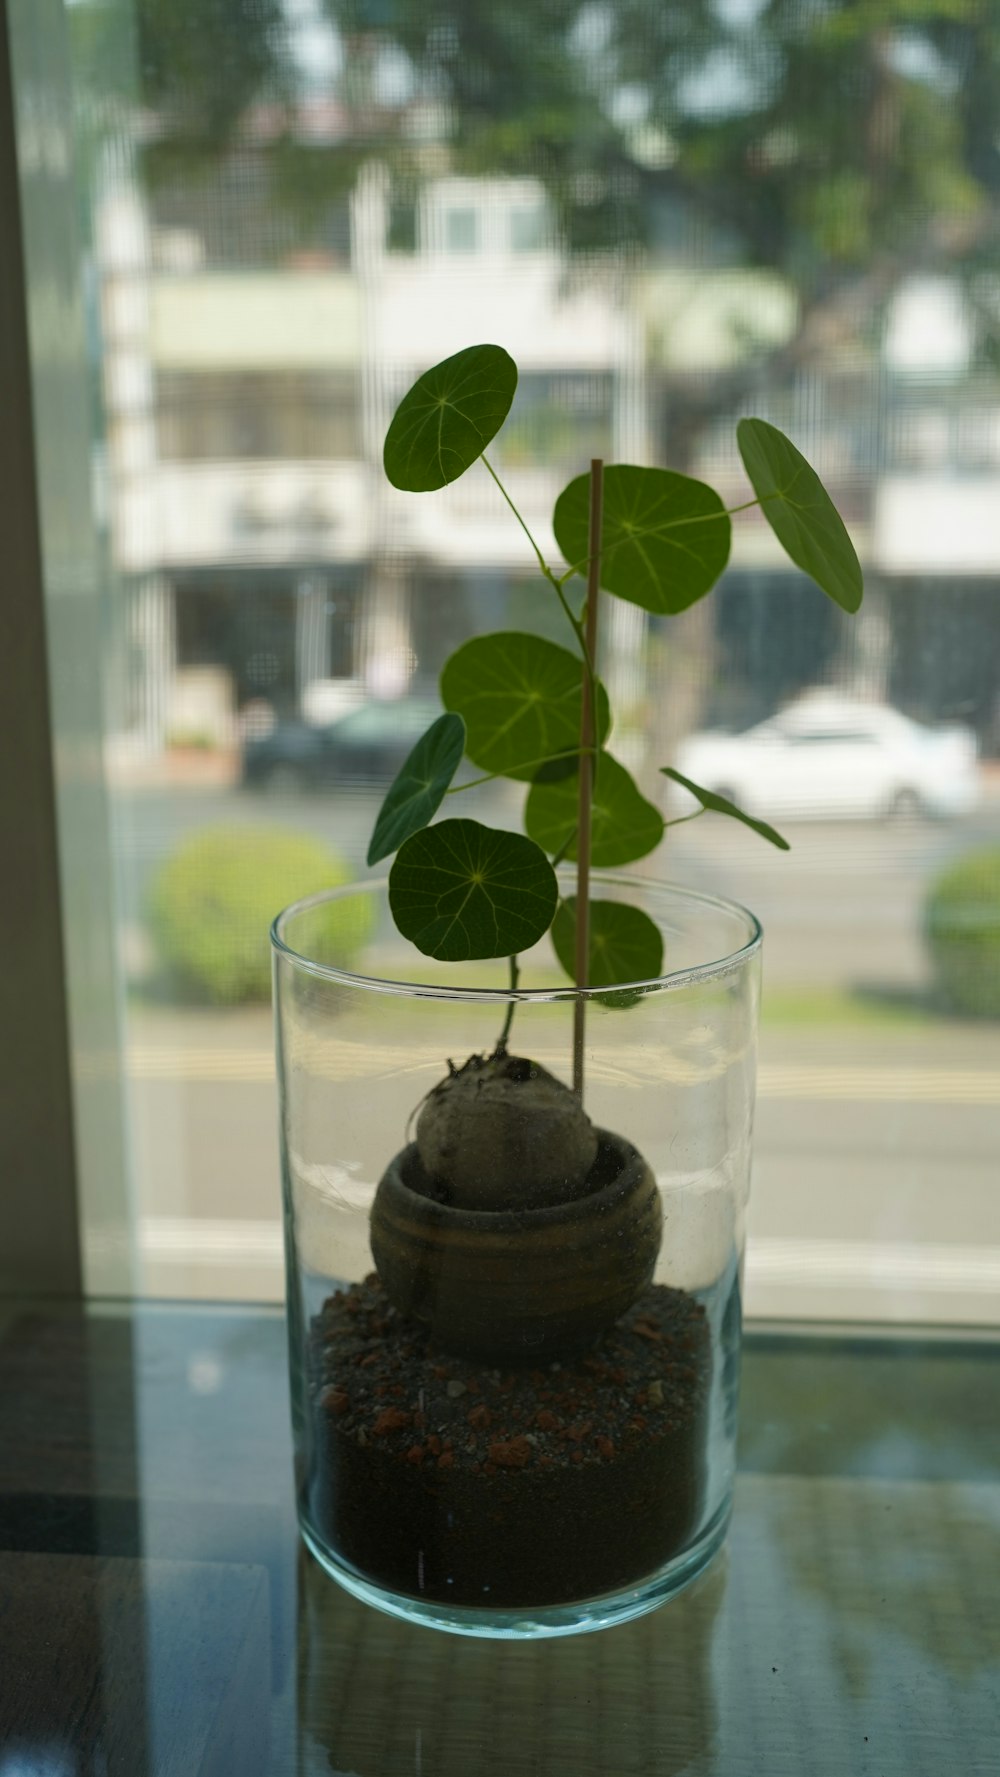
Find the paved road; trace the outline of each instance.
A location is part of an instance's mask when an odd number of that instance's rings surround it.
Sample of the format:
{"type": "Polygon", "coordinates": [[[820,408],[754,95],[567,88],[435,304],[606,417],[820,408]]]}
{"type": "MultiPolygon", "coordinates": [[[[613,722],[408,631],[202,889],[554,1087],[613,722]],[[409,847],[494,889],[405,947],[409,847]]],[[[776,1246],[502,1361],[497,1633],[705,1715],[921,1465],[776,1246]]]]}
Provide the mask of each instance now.
{"type": "MultiPolygon", "coordinates": [[[[1000,1026],[972,1028],[943,1023],[837,1032],[764,1026],[748,1296],[757,1312],[877,1314],[888,1304],[897,1316],[1000,1321],[1000,1026]]],[[[132,1117],[147,1285],[162,1292],[276,1296],[281,1290],[276,1114],[267,1013],[181,1015],[146,1010],[131,1017],[132,1117]]],[[[1000,839],[1000,805],[990,804],[971,820],[950,824],[916,822],[895,827],[798,825],[790,830],[794,851],[783,857],[729,824],[701,822],[676,830],[662,859],[676,879],[744,899],[761,915],[767,931],[766,978],[772,988],[918,986],[926,970],[920,940],[920,907],[928,882],[947,861],[978,842],[1000,839]]],[[[221,821],[264,821],[323,835],[360,868],[376,804],[369,794],[279,802],[229,791],[146,792],[120,798],[118,840],[134,920],[152,870],[190,830],[221,821]]],[[[515,822],[519,796],[504,789],[471,814],[515,822]]]]}
{"type": "Polygon", "coordinates": [[[1000,803],[993,802],[969,819],[947,823],[918,820],[897,825],[866,823],[803,823],[787,826],[793,851],[783,855],[727,822],[702,820],[668,837],[668,858],[674,874],[684,881],[741,900],[753,908],[765,929],[766,979],[784,985],[888,986],[917,984],[924,979],[926,965],[921,935],[922,906],[930,883],[951,861],[980,844],[1000,842],[1000,803]]]}
{"type": "MultiPolygon", "coordinates": [[[[759,1103],[750,1230],[752,1239],[750,1307],[757,1313],[840,1316],[852,1309],[871,1319],[888,1310],[895,1318],[1000,1321],[1000,1191],[997,1178],[1000,1104],[928,1103],[903,1097],[859,1104],[850,1098],[771,1095],[765,1078],[759,1103]]],[[[282,1291],[276,1094],[272,1083],[230,1080],[140,1080],[134,1085],[133,1112],[141,1186],[141,1237],[148,1285],[160,1293],[278,1297],[282,1291]]]]}
{"type": "MultiPolygon", "coordinates": [[[[901,1318],[1000,1323],[1000,1027],[926,1026],[886,1032],[763,1031],[752,1208],[748,1300],[754,1313],[901,1318]]],[[[267,1014],[197,1015],[160,1013],[133,1019],[131,1050],[133,1124],[146,1285],[159,1293],[278,1297],[282,1290],[277,1114],[267,1014]]],[[[413,1096],[412,1084],[400,1080],[397,1124],[402,1127],[413,1096]]]]}
{"type": "MultiPolygon", "coordinates": [[[[975,816],[957,822],[851,823],[797,823],[787,827],[793,851],[782,855],[734,823],[710,817],[673,830],[656,858],[656,869],[685,884],[728,895],[751,906],[765,926],[767,981],[780,986],[914,986],[924,978],[925,962],[920,935],[921,907],[929,883],[946,863],[981,842],[1000,843],[1000,798],[987,802],[975,816]]],[[[363,791],[282,799],[236,790],[163,790],[121,793],[117,800],[117,839],[127,920],[133,931],[141,928],[143,899],[152,873],[188,833],[221,823],[262,823],[314,834],[335,847],[361,873],[379,797],[363,791]]],[[[523,792],[507,784],[478,790],[461,799],[462,812],[487,820],[517,824],[523,792]]]]}

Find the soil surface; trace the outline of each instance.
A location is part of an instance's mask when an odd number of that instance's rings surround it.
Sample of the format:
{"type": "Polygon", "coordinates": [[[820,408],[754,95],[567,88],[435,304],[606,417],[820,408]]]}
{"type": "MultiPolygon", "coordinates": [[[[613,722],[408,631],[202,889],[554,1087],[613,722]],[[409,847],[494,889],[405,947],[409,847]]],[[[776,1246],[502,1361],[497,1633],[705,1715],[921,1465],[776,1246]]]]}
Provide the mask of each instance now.
{"type": "Polygon", "coordinates": [[[426,1332],[392,1308],[375,1274],[329,1298],[310,1329],[313,1455],[308,1509],[323,1538],[354,1570],[388,1588],[428,1600],[487,1608],[555,1604],[585,1599],[630,1585],[681,1552],[698,1525],[704,1491],[711,1357],[708,1321],[703,1308],[685,1292],[653,1284],[587,1356],[537,1369],[490,1369],[433,1348],[426,1332]]]}

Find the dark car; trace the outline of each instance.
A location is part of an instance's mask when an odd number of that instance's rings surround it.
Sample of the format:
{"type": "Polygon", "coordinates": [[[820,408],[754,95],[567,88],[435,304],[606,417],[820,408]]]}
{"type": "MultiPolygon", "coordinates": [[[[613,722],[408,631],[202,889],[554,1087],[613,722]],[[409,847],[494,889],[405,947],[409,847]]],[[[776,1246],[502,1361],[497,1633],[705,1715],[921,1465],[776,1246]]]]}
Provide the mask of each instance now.
{"type": "Polygon", "coordinates": [[[243,754],[243,783],[249,787],[289,790],[316,789],[353,783],[385,784],[397,772],[419,737],[442,712],[439,704],[423,696],[390,701],[374,701],[348,713],[329,725],[315,726],[299,721],[279,722],[268,735],[246,742],[243,754]]]}

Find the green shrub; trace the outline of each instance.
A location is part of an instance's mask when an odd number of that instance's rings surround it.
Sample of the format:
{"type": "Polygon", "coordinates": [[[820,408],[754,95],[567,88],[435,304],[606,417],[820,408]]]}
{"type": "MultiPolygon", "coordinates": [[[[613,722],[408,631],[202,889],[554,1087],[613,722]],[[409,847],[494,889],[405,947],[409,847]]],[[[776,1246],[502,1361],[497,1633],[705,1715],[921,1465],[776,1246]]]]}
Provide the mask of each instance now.
{"type": "MultiPolygon", "coordinates": [[[[271,976],[269,928],[274,916],[293,900],[352,880],[345,862],[318,840],[279,829],[227,826],[207,829],[185,840],[156,876],[149,898],[150,927],[158,957],[172,987],[186,996],[217,1005],[269,1001],[271,976]]],[[[334,908],[340,919],[323,961],[349,968],[367,935],[367,907],[334,908]]]]}
{"type": "Polygon", "coordinates": [[[951,1010],[978,1017],[1000,1017],[1000,847],[989,847],[970,853],[949,869],[934,884],[925,909],[925,930],[935,970],[937,990],[943,1003],[951,1010]]]}

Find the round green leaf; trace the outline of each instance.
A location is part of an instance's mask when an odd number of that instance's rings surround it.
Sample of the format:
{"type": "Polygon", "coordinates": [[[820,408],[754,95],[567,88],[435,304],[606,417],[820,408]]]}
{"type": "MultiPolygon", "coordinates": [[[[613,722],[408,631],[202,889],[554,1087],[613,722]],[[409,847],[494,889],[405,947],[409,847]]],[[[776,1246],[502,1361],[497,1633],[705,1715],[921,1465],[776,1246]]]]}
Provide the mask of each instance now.
{"type": "Polygon", "coordinates": [[[559,897],[554,869],[537,845],[520,834],[488,828],[471,820],[446,820],[409,837],[399,850],[389,876],[389,904],[398,929],[425,954],[444,961],[462,961],[512,955],[531,947],[550,927],[559,897]]]}
{"type": "Polygon", "coordinates": [[[661,773],[676,782],[696,798],[706,810],[723,814],[740,822],[753,830],[776,847],[786,851],[791,849],[789,843],[769,824],[748,815],[729,799],[701,787],[672,768],[662,766],[661,773]]]}
{"type": "MultiPolygon", "coordinates": [[[[720,496],[703,482],[665,469],[612,465],[604,470],[601,587],[656,614],[677,614],[711,590],[730,558],[731,524],[720,496]]],[[[553,523],[556,539],[567,562],[585,575],[589,545],[589,475],[580,475],[565,488],[556,502],[553,523]]]]}
{"type": "MultiPolygon", "coordinates": [[[[458,713],[466,720],[466,754],[482,770],[524,780],[533,779],[541,761],[576,752],[580,743],[583,662],[569,651],[536,636],[518,632],[501,632],[470,640],[455,651],[444,666],[440,684],[442,701],[447,709],[458,713]]],[[[599,739],[605,739],[611,722],[606,691],[599,685],[597,719],[599,739]]]]}
{"type": "MultiPolygon", "coordinates": [[[[597,867],[612,867],[633,861],[653,851],[664,833],[664,820],[658,810],[643,797],[628,771],[607,753],[599,754],[592,804],[591,862],[597,867]]],[[[578,820],[578,780],[575,773],[572,779],[533,784],[525,808],[525,828],[545,851],[575,859],[577,854],[575,839],[578,820]]]]}
{"type": "Polygon", "coordinates": [[[767,422],[753,418],[741,420],[737,427],[737,441],[746,472],[761,503],[763,514],[791,561],[809,575],[827,596],[849,613],[857,612],[863,597],[863,573],[848,532],[816,472],[783,433],[767,422]]]}
{"type": "Polygon", "coordinates": [[[460,716],[448,713],[437,719],[415,745],[390,788],[380,810],[367,854],[369,867],[392,853],[412,834],[426,827],[439,807],[461,761],[465,747],[465,726],[460,716]]]}
{"type": "Polygon", "coordinates": [[[410,492],[434,491],[458,479],[479,457],[501,427],[509,412],[517,385],[517,366],[504,349],[495,345],[479,345],[465,349],[433,367],[420,377],[398,406],[385,439],[383,457],[386,476],[395,487],[410,492]]]}
{"type": "MultiPolygon", "coordinates": [[[[624,903],[596,900],[590,902],[589,935],[589,985],[593,987],[614,987],[656,979],[661,974],[663,959],[663,938],[657,925],[641,910],[624,903]]],[[[576,897],[571,897],[560,902],[552,928],[552,941],[558,960],[571,979],[575,979],[576,897]]],[[[633,1004],[638,994],[621,992],[602,996],[605,1004],[623,1007],[633,1004]]]]}

